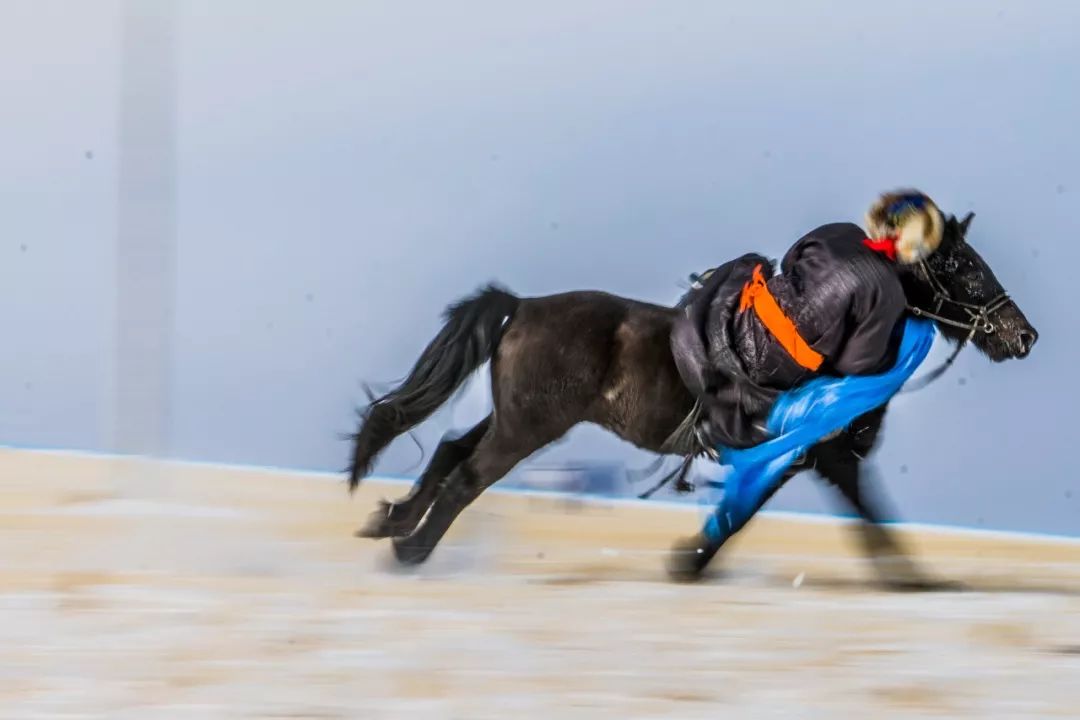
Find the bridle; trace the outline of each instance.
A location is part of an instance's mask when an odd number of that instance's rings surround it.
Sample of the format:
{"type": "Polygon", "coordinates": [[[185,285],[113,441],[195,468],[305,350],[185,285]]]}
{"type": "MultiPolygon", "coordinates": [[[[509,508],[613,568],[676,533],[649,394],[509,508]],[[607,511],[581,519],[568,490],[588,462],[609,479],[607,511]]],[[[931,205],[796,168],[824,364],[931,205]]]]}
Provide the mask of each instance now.
{"type": "Polygon", "coordinates": [[[933,312],[913,305],[908,305],[909,310],[914,316],[926,318],[953,327],[968,331],[967,335],[963,338],[943,364],[925,376],[911,382],[903,388],[902,392],[909,392],[920,389],[937,379],[951,366],[965,346],[980,333],[991,335],[997,330],[990,319],[991,315],[1010,302],[1010,298],[1007,292],[1001,293],[985,304],[968,303],[954,299],[939,279],[933,272],[926,261],[922,260],[917,264],[923,276],[933,291],[935,304],[933,312]],[[968,315],[968,323],[940,315],[942,307],[947,304],[958,308],[968,315]]]}

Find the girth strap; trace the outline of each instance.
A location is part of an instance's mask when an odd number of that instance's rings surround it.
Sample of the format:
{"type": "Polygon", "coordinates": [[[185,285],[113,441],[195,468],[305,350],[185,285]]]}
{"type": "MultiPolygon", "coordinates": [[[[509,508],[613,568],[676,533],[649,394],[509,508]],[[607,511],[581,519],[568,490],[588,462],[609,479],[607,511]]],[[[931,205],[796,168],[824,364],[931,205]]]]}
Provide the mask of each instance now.
{"type": "Polygon", "coordinates": [[[764,326],[799,365],[811,371],[817,371],[825,358],[808,345],[799,333],[794,323],[783,311],[776,300],[770,292],[759,263],[754,269],[751,281],[744,285],[740,300],[740,313],[752,307],[764,326]]]}

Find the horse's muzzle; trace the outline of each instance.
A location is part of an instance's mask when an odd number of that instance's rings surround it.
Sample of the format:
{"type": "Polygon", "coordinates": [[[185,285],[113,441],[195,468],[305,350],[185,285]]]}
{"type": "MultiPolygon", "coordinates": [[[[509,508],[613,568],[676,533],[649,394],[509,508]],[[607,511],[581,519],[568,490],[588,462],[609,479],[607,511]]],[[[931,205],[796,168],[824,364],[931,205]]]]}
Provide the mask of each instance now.
{"type": "Polygon", "coordinates": [[[1016,357],[1021,359],[1027,357],[1031,352],[1038,340],[1039,335],[1034,328],[1020,332],[1017,339],[1017,344],[1016,357]]]}
{"type": "Polygon", "coordinates": [[[996,339],[1003,345],[1002,350],[1003,359],[1022,359],[1029,356],[1038,340],[1039,335],[1015,302],[1009,302],[992,320],[996,328],[996,339]]]}

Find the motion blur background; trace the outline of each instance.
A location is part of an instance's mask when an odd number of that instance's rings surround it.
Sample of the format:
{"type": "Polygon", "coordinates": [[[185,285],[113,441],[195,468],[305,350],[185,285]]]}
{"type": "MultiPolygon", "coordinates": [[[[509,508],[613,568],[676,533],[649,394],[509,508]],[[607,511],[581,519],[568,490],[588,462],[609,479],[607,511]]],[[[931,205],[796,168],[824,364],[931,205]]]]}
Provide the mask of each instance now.
{"type": "MultiPolygon", "coordinates": [[[[1069,463],[1075,443],[1076,294],[1070,277],[1080,258],[1073,236],[1080,187],[1078,3],[957,0],[934,4],[750,2],[361,2],[1,0],[0,16],[0,444],[159,454],[187,459],[337,471],[345,465],[362,383],[400,379],[438,327],[443,306],[491,279],[526,295],[592,287],[669,305],[689,274],[752,249],[778,255],[801,234],[824,221],[857,220],[877,191],[915,184],[952,212],[976,211],[972,239],[1043,336],[1031,359],[995,367],[970,350],[933,389],[897,400],[876,462],[905,520],[1079,534],[1080,491],[1069,463]]],[[[594,428],[583,428],[529,463],[548,465],[584,461],[642,466],[651,459],[594,428]]],[[[418,432],[428,452],[445,432],[480,418],[488,401],[483,378],[418,432]]],[[[808,478],[798,478],[769,508],[831,511],[827,496],[808,478]]],[[[388,450],[378,470],[390,474],[415,474],[419,451],[405,438],[388,450]]]]}

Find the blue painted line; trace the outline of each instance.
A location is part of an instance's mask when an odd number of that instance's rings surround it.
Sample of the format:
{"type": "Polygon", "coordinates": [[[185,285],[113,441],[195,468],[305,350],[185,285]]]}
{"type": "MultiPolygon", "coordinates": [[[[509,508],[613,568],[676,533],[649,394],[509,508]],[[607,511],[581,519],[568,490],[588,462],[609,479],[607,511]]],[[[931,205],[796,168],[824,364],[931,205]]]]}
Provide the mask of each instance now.
{"type": "MultiPolygon", "coordinates": [[[[589,503],[642,508],[657,507],[688,512],[700,512],[700,505],[693,501],[648,500],[592,494],[565,493],[560,491],[496,486],[486,492],[498,494],[560,500],[574,499],[589,503]]],[[[978,528],[963,525],[909,522],[885,523],[899,529],[993,539],[1005,539],[1080,544],[1080,535],[1068,535],[1049,533],[978,528]]],[[[308,477],[315,479],[344,483],[346,473],[268,465],[250,465],[166,457],[146,459],[179,466],[238,472],[259,472],[308,477]]],[[[103,460],[139,459],[134,455],[68,448],[36,447],[0,443],[0,450],[5,450],[103,460]]],[[[855,520],[850,515],[767,510],[757,514],[764,517],[827,525],[846,525],[855,520]]],[[[416,481],[416,477],[390,474],[367,477],[365,481],[409,485],[416,481]]]]}

